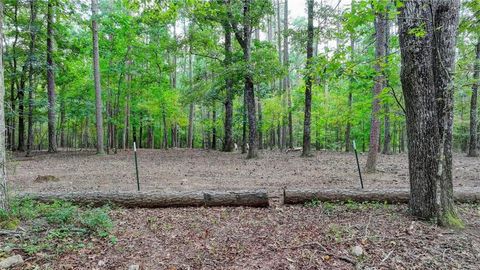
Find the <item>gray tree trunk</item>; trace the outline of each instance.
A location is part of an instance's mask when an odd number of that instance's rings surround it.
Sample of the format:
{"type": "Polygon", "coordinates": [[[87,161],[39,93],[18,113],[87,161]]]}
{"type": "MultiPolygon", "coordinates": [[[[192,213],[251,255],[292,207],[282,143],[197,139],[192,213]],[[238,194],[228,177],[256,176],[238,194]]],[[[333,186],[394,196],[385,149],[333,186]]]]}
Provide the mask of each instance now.
{"type": "Polygon", "coordinates": [[[402,64],[401,79],[406,108],[410,185],[410,209],[412,214],[418,217],[429,220],[435,220],[442,225],[460,226],[461,222],[456,215],[453,202],[452,167],[452,135],[453,113],[453,77],[455,62],[456,33],[458,28],[460,0],[419,1],[404,1],[404,7],[400,8],[399,27],[402,64]],[[412,31],[421,32],[416,36],[412,31]]]}
{"type": "Polygon", "coordinates": [[[313,14],[314,0],[307,0],[308,25],[307,32],[307,55],[306,74],[305,79],[306,83],[305,100],[304,123],[303,146],[302,156],[306,157],[311,156],[311,132],[310,128],[311,122],[311,106],[312,92],[313,76],[311,71],[313,54],[313,39],[314,35],[313,22],[313,14]]]}
{"type": "Polygon", "coordinates": [[[98,0],[91,0],[92,20],[92,30],[93,52],[93,68],[95,89],[96,105],[96,125],[97,141],[96,145],[97,150],[97,154],[104,155],[103,130],[103,118],[102,99],[101,80],[100,76],[99,55],[98,25],[97,19],[98,13],[98,0]]]}
{"type": "Polygon", "coordinates": [[[4,79],[3,56],[4,37],[3,32],[3,22],[4,6],[4,2],[0,0],[0,102],[0,121],[0,209],[5,211],[8,210],[7,191],[6,163],[5,135],[5,125],[4,102],[3,102],[5,94],[4,79]]]}
{"type": "Polygon", "coordinates": [[[366,166],[366,172],[371,173],[375,172],[376,168],[379,144],[380,128],[379,114],[380,110],[380,101],[379,96],[384,86],[385,77],[383,71],[386,53],[385,49],[386,39],[386,26],[387,22],[386,17],[386,11],[381,11],[376,14],[375,25],[376,34],[375,36],[376,40],[375,59],[376,57],[375,69],[376,73],[375,84],[373,88],[373,94],[371,120],[370,141],[368,156],[366,166]]]}
{"type": "Polygon", "coordinates": [[[470,139],[468,156],[473,157],[478,157],[478,139],[477,135],[478,129],[478,121],[477,117],[478,113],[477,103],[478,95],[478,89],[480,82],[480,37],[476,46],[476,60],[474,66],[474,83],[472,87],[472,91],[470,111],[470,139]]]}
{"type": "Polygon", "coordinates": [[[47,10],[47,84],[48,106],[48,140],[49,144],[48,151],[51,152],[57,152],[56,131],[55,125],[56,121],[55,105],[56,103],[55,94],[55,69],[53,59],[53,40],[54,36],[53,29],[53,1],[49,0],[47,10]]]}

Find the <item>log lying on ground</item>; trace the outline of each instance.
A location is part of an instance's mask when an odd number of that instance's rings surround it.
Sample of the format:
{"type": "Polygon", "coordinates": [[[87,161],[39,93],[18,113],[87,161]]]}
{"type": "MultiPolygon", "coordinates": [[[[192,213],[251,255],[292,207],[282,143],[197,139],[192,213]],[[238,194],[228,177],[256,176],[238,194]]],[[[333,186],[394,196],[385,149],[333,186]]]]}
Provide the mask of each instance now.
{"type": "MultiPolygon", "coordinates": [[[[318,189],[284,189],[284,204],[302,204],[313,200],[334,202],[335,201],[352,201],[359,202],[374,201],[392,203],[408,203],[409,199],[409,189],[325,189],[322,190],[318,189]]],[[[455,201],[461,203],[480,203],[480,188],[459,188],[454,190],[455,201]]]]}
{"type": "Polygon", "coordinates": [[[236,206],[259,207],[268,207],[269,204],[266,190],[253,190],[251,191],[203,191],[181,192],[84,192],[62,193],[31,193],[19,194],[18,196],[22,198],[29,198],[43,202],[51,202],[57,200],[63,200],[73,202],[77,204],[98,206],[110,203],[116,205],[126,207],[142,207],[149,208],[172,207],[205,206],[236,206]]]}

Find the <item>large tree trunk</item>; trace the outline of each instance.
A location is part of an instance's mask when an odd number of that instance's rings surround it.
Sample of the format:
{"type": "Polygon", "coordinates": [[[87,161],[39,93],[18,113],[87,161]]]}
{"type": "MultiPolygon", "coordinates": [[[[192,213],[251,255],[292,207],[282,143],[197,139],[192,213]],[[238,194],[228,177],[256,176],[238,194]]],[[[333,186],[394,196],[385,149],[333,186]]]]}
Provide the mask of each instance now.
{"type": "MultiPolygon", "coordinates": [[[[253,78],[252,70],[249,66],[251,65],[251,47],[252,25],[250,8],[251,10],[251,0],[243,0],[243,26],[241,30],[238,27],[237,23],[230,21],[233,31],[234,29],[235,36],[243,51],[243,61],[247,67],[244,76],[244,96],[247,109],[249,128],[249,143],[247,159],[258,157],[257,133],[256,120],[256,115],[255,98],[253,78]]],[[[233,19],[230,12],[229,13],[230,20],[233,19]]]]}
{"type": "MultiPolygon", "coordinates": [[[[223,149],[224,152],[229,152],[233,151],[234,146],[233,137],[233,82],[230,76],[228,74],[225,79],[225,89],[226,95],[224,104],[225,108],[224,136],[224,140],[223,149]]],[[[224,22],[225,41],[224,47],[225,53],[224,68],[227,73],[230,72],[230,68],[232,59],[231,29],[229,24],[225,23],[224,22]]]]}
{"type": "Polygon", "coordinates": [[[53,56],[53,34],[53,1],[49,0],[47,10],[47,83],[48,105],[48,140],[49,144],[48,151],[51,152],[57,152],[56,132],[55,125],[56,121],[55,108],[55,80],[53,56]]]}
{"type": "Polygon", "coordinates": [[[73,202],[79,204],[99,206],[99,205],[112,204],[125,207],[146,207],[150,208],[163,207],[209,206],[207,207],[220,206],[230,206],[267,207],[269,203],[266,190],[260,190],[244,191],[240,190],[238,191],[202,191],[180,192],[121,192],[109,193],[95,192],[57,193],[23,194],[19,197],[26,197],[43,202],[52,202],[56,200],[64,200],[73,202]]]}
{"type": "Polygon", "coordinates": [[[474,83],[472,87],[472,91],[470,111],[470,140],[469,147],[468,156],[473,157],[478,157],[478,144],[477,146],[478,140],[477,136],[478,128],[478,123],[477,116],[478,112],[477,103],[478,93],[478,89],[480,82],[480,37],[477,42],[476,51],[476,61],[474,65],[474,83]]]}
{"type": "Polygon", "coordinates": [[[105,153],[104,151],[103,134],[103,118],[101,81],[100,75],[99,56],[98,24],[97,20],[98,12],[98,0],[91,0],[92,20],[92,30],[93,52],[93,68],[95,89],[96,105],[96,122],[97,144],[96,142],[97,154],[101,155],[105,153]]]}
{"type": "Polygon", "coordinates": [[[311,70],[312,65],[313,49],[313,39],[314,35],[313,22],[313,12],[314,0],[307,0],[308,25],[307,32],[307,59],[305,81],[306,86],[305,97],[304,125],[303,143],[303,147],[302,156],[306,157],[311,156],[311,112],[312,90],[313,76],[311,70]]]}
{"type": "Polygon", "coordinates": [[[387,25],[386,11],[383,10],[377,13],[375,21],[375,28],[376,32],[375,39],[376,46],[375,55],[376,60],[375,67],[376,75],[375,80],[375,84],[373,88],[373,95],[371,119],[370,142],[368,156],[366,166],[366,172],[371,173],[375,172],[376,170],[377,159],[378,153],[380,133],[380,123],[379,119],[380,105],[380,100],[379,96],[383,90],[385,77],[383,72],[386,53],[385,49],[386,39],[386,31],[387,25]]]}
{"type": "Polygon", "coordinates": [[[30,39],[28,60],[28,82],[29,86],[28,93],[28,118],[27,135],[27,139],[26,156],[30,156],[33,145],[34,134],[33,133],[33,115],[34,105],[33,94],[35,90],[36,86],[34,79],[35,74],[34,67],[35,51],[37,28],[35,24],[37,12],[35,4],[35,0],[31,0],[30,3],[30,20],[29,25],[30,39]]]}
{"type": "Polygon", "coordinates": [[[424,219],[435,220],[442,225],[460,225],[461,223],[455,212],[453,202],[452,167],[452,149],[453,97],[453,77],[455,58],[456,32],[458,27],[460,1],[440,0],[435,2],[417,1],[407,1],[400,10],[399,23],[400,42],[402,61],[402,67],[401,78],[406,108],[410,181],[411,190],[410,199],[410,208],[413,215],[424,219]],[[421,35],[414,35],[411,31],[421,29],[421,35]],[[417,20],[418,16],[426,20],[417,20]]]}
{"type": "Polygon", "coordinates": [[[3,32],[3,22],[4,6],[4,2],[0,0],[0,102],[0,121],[0,209],[4,211],[8,211],[7,192],[6,164],[6,163],[5,134],[5,125],[4,102],[3,102],[5,94],[4,79],[3,56],[4,37],[3,32]]]}

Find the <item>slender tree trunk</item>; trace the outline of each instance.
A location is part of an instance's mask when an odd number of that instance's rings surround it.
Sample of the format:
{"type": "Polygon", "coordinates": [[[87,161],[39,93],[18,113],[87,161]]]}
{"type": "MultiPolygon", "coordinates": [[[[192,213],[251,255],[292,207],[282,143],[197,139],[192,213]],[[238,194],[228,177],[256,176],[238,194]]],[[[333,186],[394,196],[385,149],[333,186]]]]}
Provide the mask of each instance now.
{"type": "Polygon", "coordinates": [[[93,51],[93,68],[95,89],[96,105],[96,117],[97,149],[97,154],[102,155],[104,154],[103,131],[103,118],[102,99],[101,80],[100,76],[99,55],[98,24],[97,20],[98,12],[98,0],[91,0],[92,20],[92,29],[93,51]]]}
{"type": "Polygon", "coordinates": [[[312,85],[313,81],[311,69],[312,65],[313,51],[313,39],[314,35],[313,22],[313,12],[314,0],[307,0],[308,25],[307,32],[307,59],[305,81],[306,85],[305,96],[304,126],[303,143],[303,147],[302,156],[306,157],[311,156],[311,112],[312,90],[312,85]]]}
{"type": "MultiPolygon", "coordinates": [[[[224,104],[225,108],[224,136],[224,140],[223,149],[224,152],[229,152],[233,151],[234,146],[233,137],[233,83],[231,77],[227,75],[225,78],[225,86],[226,96],[224,104]]],[[[227,73],[230,72],[230,68],[232,59],[232,52],[231,29],[229,24],[225,23],[224,22],[225,40],[225,53],[224,68],[227,73]]]]}
{"type": "MultiPolygon", "coordinates": [[[[189,106],[189,114],[187,142],[187,147],[189,148],[193,148],[193,136],[194,122],[193,124],[194,118],[194,113],[195,107],[192,101],[189,106]]],[[[192,55],[190,51],[189,56],[189,75],[190,91],[193,91],[193,78],[192,59],[192,55]]]]}
{"type": "Polygon", "coordinates": [[[477,136],[478,128],[478,122],[477,118],[478,112],[477,103],[478,93],[478,89],[480,82],[480,39],[479,37],[476,47],[476,61],[474,67],[474,83],[472,87],[472,91],[470,111],[470,140],[469,147],[468,156],[473,157],[478,157],[478,144],[477,146],[478,140],[477,136]]]}
{"type": "Polygon", "coordinates": [[[56,132],[55,123],[56,123],[55,104],[55,69],[53,59],[53,19],[53,1],[49,0],[47,10],[47,83],[48,105],[48,139],[49,143],[48,152],[57,152],[56,132]]]}
{"type": "MultiPolygon", "coordinates": [[[[353,92],[352,88],[353,88],[354,75],[352,73],[350,80],[349,86],[348,101],[348,113],[346,129],[345,134],[345,142],[346,146],[345,148],[346,152],[350,152],[352,148],[351,135],[351,131],[352,123],[351,125],[352,114],[353,96],[353,92]]],[[[353,35],[353,33],[350,33],[350,43],[351,51],[350,60],[353,64],[354,59],[355,47],[355,41],[353,35]]]]}
{"type": "Polygon", "coordinates": [[[375,56],[376,60],[375,67],[376,75],[375,80],[375,84],[373,88],[373,95],[371,119],[370,142],[366,168],[366,172],[371,173],[376,171],[377,158],[378,154],[380,130],[379,111],[380,113],[380,101],[379,96],[383,90],[385,78],[383,74],[386,52],[385,53],[386,33],[386,11],[383,10],[377,13],[375,21],[376,39],[375,44],[376,42],[375,56]]]}
{"type": "MultiPolygon", "coordinates": [[[[166,116],[165,112],[162,113],[163,131],[163,137],[162,148],[167,149],[168,147],[168,130],[167,125],[166,116]]],[[[172,140],[173,142],[173,139],[172,140]]]]}
{"type": "MultiPolygon", "coordinates": [[[[387,100],[384,105],[384,110],[385,114],[384,119],[384,139],[383,154],[387,155],[391,154],[391,135],[390,106],[387,100]]],[[[388,57],[390,53],[389,45],[390,31],[390,23],[387,15],[386,24],[386,29],[385,33],[386,37],[385,44],[385,53],[386,57],[385,60],[385,65],[388,65],[388,57]]],[[[385,86],[389,85],[389,78],[388,74],[385,74],[385,86]]]]}
{"type": "Polygon", "coordinates": [[[35,52],[37,28],[35,24],[36,22],[37,9],[35,0],[31,0],[30,3],[30,21],[29,25],[30,39],[28,60],[28,82],[29,86],[28,95],[28,118],[27,135],[27,139],[26,156],[30,156],[33,145],[34,136],[33,131],[33,115],[34,105],[33,94],[35,90],[36,86],[34,80],[34,67],[33,62],[35,58],[35,52]]]}
{"type": "Polygon", "coordinates": [[[452,167],[452,135],[453,113],[453,78],[455,63],[455,55],[456,35],[459,18],[460,0],[439,0],[434,2],[410,1],[404,2],[404,7],[400,8],[399,27],[402,64],[401,80],[405,99],[407,123],[410,187],[410,209],[412,214],[418,217],[429,220],[435,220],[442,225],[461,226],[461,222],[456,215],[453,202],[452,167]],[[412,35],[411,30],[419,28],[423,30],[423,36],[412,35]],[[426,20],[417,20],[418,16],[426,20]]]}
{"type": "Polygon", "coordinates": [[[7,187],[6,164],[7,160],[6,160],[5,137],[5,125],[4,102],[3,102],[5,94],[4,79],[3,56],[4,37],[3,32],[3,27],[4,1],[0,1],[0,102],[0,121],[0,210],[6,211],[10,208],[8,207],[7,194],[7,187]]]}
{"type": "Polygon", "coordinates": [[[259,149],[263,149],[264,148],[263,143],[263,134],[262,129],[263,121],[262,110],[262,106],[260,98],[258,98],[257,106],[258,110],[258,147],[259,149]]]}
{"type": "MultiPolygon", "coordinates": [[[[10,94],[10,103],[12,114],[9,129],[10,130],[9,135],[9,145],[11,150],[14,151],[16,148],[15,132],[16,128],[16,119],[15,114],[16,110],[15,85],[16,83],[18,89],[17,66],[17,44],[19,35],[18,26],[18,1],[15,1],[14,10],[14,18],[13,22],[15,26],[15,35],[14,40],[12,46],[12,59],[13,65],[12,67],[14,74],[11,81],[10,94]]],[[[19,91],[19,89],[16,90],[19,91]]]]}
{"type": "Polygon", "coordinates": [[[288,138],[287,147],[291,149],[293,148],[293,129],[292,108],[291,91],[290,87],[289,66],[289,42],[288,35],[289,37],[288,28],[288,0],[285,0],[284,11],[284,50],[284,57],[283,62],[285,67],[287,71],[287,75],[284,79],[284,86],[287,97],[288,122],[288,138]]]}
{"type": "Polygon", "coordinates": [[[211,148],[214,150],[216,150],[217,146],[216,144],[217,138],[217,132],[216,127],[217,115],[215,101],[213,104],[212,116],[212,120],[213,124],[212,127],[212,139],[211,148]]]}

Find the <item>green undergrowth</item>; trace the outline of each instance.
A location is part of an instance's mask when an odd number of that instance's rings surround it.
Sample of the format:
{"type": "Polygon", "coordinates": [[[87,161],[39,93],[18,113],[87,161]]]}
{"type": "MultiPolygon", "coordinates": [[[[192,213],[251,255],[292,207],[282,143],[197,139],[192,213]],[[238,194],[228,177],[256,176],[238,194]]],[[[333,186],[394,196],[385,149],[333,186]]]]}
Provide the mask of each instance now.
{"type": "Polygon", "coordinates": [[[0,212],[0,229],[14,231],[17,235],[8,237],[2,241],[5,244],[0,244],[0,248],[5,249],[19,249],[30,255],[41,252],[48,254],[58,254],[67,251],[87,247],[95,239],[108,240],[112,243],[116,243],[116,239],[111,233],[114,225],[109,215],[111,208],[106,206],[100,208],[80,207],[69,202],[61,201],[55,201],[51,203],[43,203],[28,199],[15,199],[10,202],[10,212],[0,212]]]}

